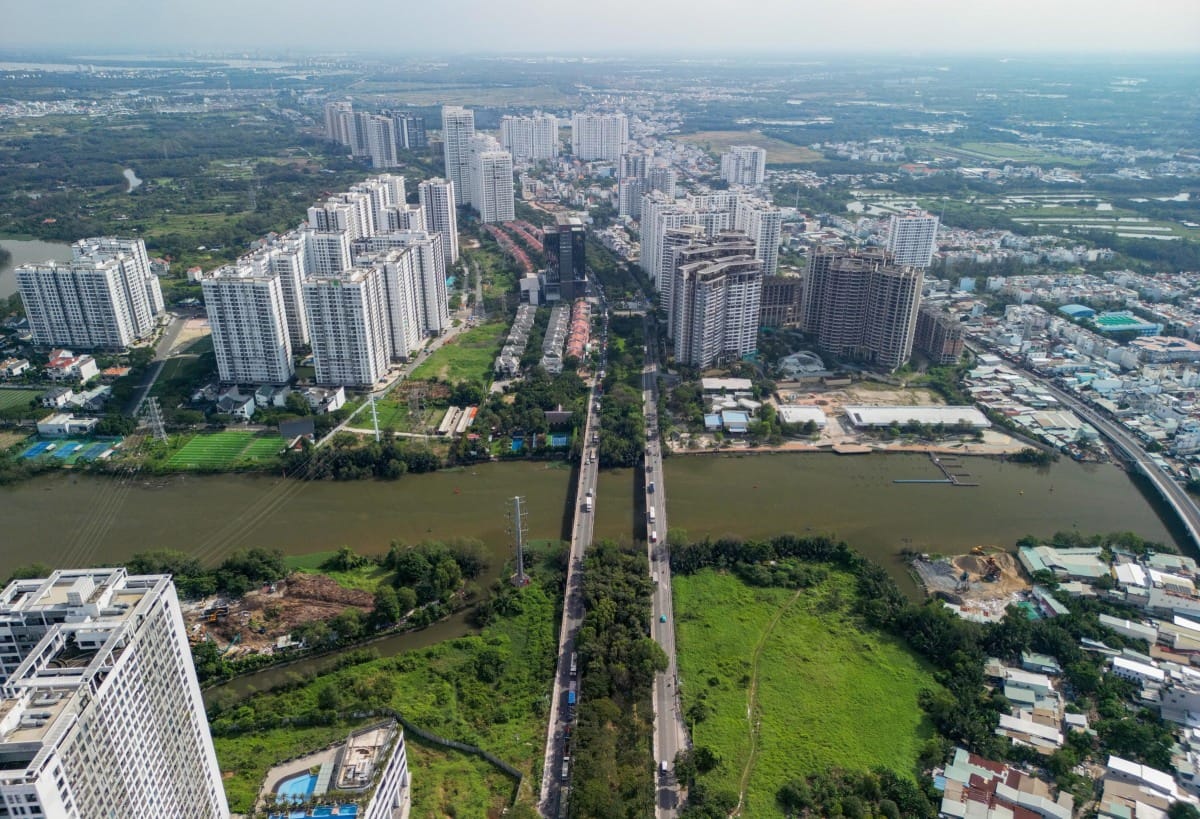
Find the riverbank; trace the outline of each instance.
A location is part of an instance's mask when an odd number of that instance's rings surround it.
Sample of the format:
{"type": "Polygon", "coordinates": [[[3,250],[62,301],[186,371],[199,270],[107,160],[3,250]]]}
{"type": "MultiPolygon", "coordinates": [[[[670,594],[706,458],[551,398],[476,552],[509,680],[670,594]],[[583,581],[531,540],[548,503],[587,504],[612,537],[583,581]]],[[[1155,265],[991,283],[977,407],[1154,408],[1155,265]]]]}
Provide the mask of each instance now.
{"type": "Polygon", "coordinates": [[[863,437],[850,441],[837,442],[822,440],[818,442],[806,441],[787,441],[778,445],[752,446],[739,441],[723,441],[719,448],[714,447],[715,440],[692,446],[680,446],[670,444],[670,455],[685,455],[727,453],[838,453],[839,448],[850,454],[864,454],[869,452],[896,453],[927,453],[952,455],[997,456],[1016,454],[1030,445],[999,433],[985,434],[983,441],[966,440],[932,443],[919,443],[879,440],[863,437]]]}

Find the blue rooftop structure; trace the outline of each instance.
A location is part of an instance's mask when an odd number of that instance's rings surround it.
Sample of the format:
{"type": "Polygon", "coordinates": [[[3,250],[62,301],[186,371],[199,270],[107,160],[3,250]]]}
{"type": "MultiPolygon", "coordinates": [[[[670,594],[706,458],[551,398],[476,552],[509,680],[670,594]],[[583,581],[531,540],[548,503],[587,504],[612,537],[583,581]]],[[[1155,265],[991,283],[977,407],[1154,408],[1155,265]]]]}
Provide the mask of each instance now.
{"type": "Polygon", "coordinates": [[[1093,318],[1096,314],[1095,310],[1084,305],[1076,304],[1068,304],[1060,307],[1057,311],[1073,319],[1088,319],[1093,318]]]}

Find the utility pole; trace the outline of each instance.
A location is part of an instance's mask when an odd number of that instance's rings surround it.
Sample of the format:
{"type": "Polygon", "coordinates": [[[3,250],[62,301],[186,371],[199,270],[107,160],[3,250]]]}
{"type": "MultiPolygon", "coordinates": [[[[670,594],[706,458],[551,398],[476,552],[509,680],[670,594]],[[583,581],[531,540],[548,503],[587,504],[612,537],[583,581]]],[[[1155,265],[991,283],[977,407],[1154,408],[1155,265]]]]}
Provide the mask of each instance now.
{"type": "Polygon", "coordinates": [[[164,425],[163,417],[156,397],[150,397],[146,402],[145,409],[143,415],[153,434],[156,439],[164,443],[168,440],[164,425]]]}
{"type": "Polygon", "coordinates": [[[512,578],[512,583],[517,586],[523,586],[528,585],[530,581],[525,572],[524,561],[524,543],[527,533],[527,526],[526,513],[522,508],[523,497],[517,496],[512,498],[513,506],[510,515],[510,526],[509,531],[513,538],[516,556],[516,572],[512,578]]]}

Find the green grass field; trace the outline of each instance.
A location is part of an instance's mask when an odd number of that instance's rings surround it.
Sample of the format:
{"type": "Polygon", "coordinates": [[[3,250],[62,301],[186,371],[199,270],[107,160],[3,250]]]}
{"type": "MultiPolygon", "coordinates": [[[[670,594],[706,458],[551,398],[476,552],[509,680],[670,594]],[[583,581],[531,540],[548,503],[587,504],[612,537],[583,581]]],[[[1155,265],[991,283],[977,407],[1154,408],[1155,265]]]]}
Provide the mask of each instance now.
{"type": "Polygon", "coordinates": [[[415,380],[437,378],[450,383],[457,383],[465,380],[486,383],[490,382],[495,360],[507,335],[508,327],[507,322],[493,321],[467,330],[439,349],[416,368],[410,376],[415,380]]]}
{"type": "Polygon", "coordinates": [[[320,568],[323,563],[338,553],[331,550],[287,557],[284,562],[289,569],[308,574],[321,574],[329,577],[345,588],[368,591],[374,593],[381,583],[389,579],[392,572],[372,563],[350,571],[331,571],[320,568]]]}
{"type": "Polygon", "coordinates": [[[27,407],[31,401],[39,397],[43,391],[39,390],[15,389],[0,389],[0,412],[10,409],[27,407]]]}
{"type": "Polygon", "coordinates": [[[763,148],[767,151],[767,166],[796,164],[823,160],[823,155],[809,148],[766,135],[756,129],[745,131],[704,131],[677,136],[675,139],[705,148],[709,152],[718,155],[735,145],[751,145],[763,148]]]}
{"type": "Polygon", "coordinates": [[[703,699],[709,714],[693,728],[693,743],[714,749],[722,763],[700,779],[711,788],[736,795],[745,788],[744,816],[782,817],[774,799],[779,788],[791,779],[837,766],[847,769],[868,769],[882,765],[905,775],[915,775],[920,746],[933,733],[916,700],[921,689],[936,687],[931,672],[896,639],[876,632],[860,630],[848,611],[856,593],[852,576],[836,573],[819,586],[803,590],[750,587],[732,575],[707,570],[693,576],[676,576],[673,581],[679,667],[685,710],[703,699]],[[756,728],[753,732],[746,716],[749,708],[756,728]]]}
{"type": "Polygon", "coordinates": [[[215,469],[228,468],[243,462],[261,462],[275,457],[285,444],[278,435],[261,435],[255,432],[227,430],[222,432],[197,434],[189,439],[166,460],[166,467],[173,469],[215,469]]]}

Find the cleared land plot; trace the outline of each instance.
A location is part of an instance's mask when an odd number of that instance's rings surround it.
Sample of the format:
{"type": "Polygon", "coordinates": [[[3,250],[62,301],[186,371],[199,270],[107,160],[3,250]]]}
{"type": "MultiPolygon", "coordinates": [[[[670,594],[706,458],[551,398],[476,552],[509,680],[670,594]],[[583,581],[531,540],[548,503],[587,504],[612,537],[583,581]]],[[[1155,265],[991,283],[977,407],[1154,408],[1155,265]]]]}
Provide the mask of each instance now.
{"type": "Polygon", "coordinates": [[[931,672],[896,639],[878,632],[861,630],[849,611],[856,593],[852,576],[835,572],[818,586],[802,590],[750,587],[733,575],[707,570],[691,576],[674,576],[673,586],[682,691],[686,710],[702,699],[708,715],[694,725],[693,743],[713,749],[723,762],[700,780],[714,790],[737,794],[745,784],[744,816],[783,816],[774,799],[779,788],[791,779],[837,766],[852,770],[868,770],[880,764],[908,777],[914,775],[921,744],[933,733],[916,700],[921,689],[937,687],[931,672]]]}
{"type": "Polygon", "coordinates": [[[824,159],[821,154],[806,147],[793,144],[777,138],[766,135],[756,129],[748,131],[704,131],[675,137],[675,139],[702,147],[711,153],[719,155],[735,145],[751,145],[763,148],[767,151],[767,166],[794,164],[818,161],[824,159]]]}
{"type": "Polygon", "coordinates": [[[0,431],[0,452],[16,446],[24,442],[30,437],[28,433],[17,431],[0,431]]]}
{"type": "Polygon", "coordinates": [[[436,378],[451,383],[466,381],[489,382],[495,361],[508,332],[508,322],[496,321],[486,323],[462,333],[431,355],[412,372],[411,379],[416,380],[436,378]]]}
{"type": "Polygon", "coordinates": [[[1058,165],[1076,167],[1091,165],[1094,161],[1087,159],[1070,157],[1049,153],[1038,148],[1017,143],[991,142],[971,142],[956,146],[941,145],[929,146],[935,150],[960,159],[993,162],[1019,162],[1042,165],[1058,165]]]}
{"type": "Polygon", "coordinates": [[[14,389],[4,389],[0,391],[0,411],[17,408],[27,408],[30,402],[42,395],[42,391],[36,390],[14,389]]]}
{"type": "Polygon", "coordinates": [[[217,469],[230,466],[240,462],[250,462],[266,460],[277,455],[284,445],[283,439],[276,435],[262,435],[253,432],[237,431],[225,431],[216,433],[195,435],[167,460],[167,467],[174,469],[217,469]]]}

